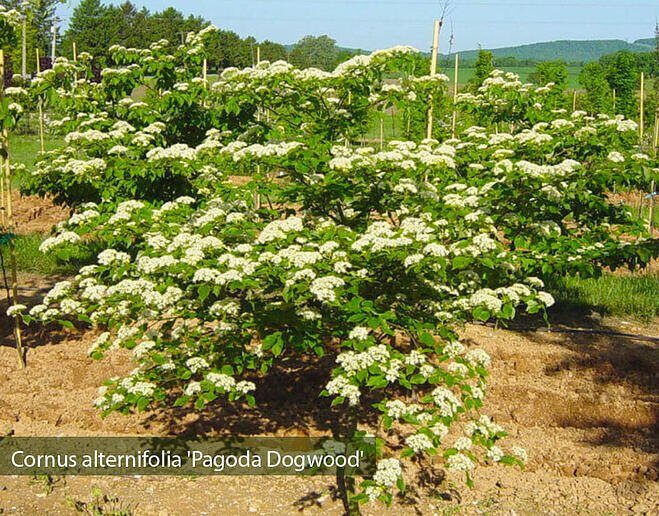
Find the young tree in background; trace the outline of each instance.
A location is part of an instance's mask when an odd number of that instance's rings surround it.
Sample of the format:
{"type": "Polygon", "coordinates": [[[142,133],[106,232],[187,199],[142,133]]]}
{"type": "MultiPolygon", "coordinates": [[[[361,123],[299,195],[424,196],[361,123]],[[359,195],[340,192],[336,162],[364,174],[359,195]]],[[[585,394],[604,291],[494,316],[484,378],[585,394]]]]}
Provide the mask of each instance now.
{"type": "Polygon", "coordinates": [[[583,108],[590,113],[610,113],[612,110],[612,91],[606,78],[605,70],[600,63],[587,63],[583,68],[579,76],[579,83],[585,90],[585,95],[582,100],[583,108]]]}
{"type": "Polygon", "coordinates": [[[478,89],[482,85],[484,81],[491,73],[494,69],[493,55],[492,52],[480,49],[478,55],[475,65],[475,71],[473,76],[468,82],[468,88],[473,91],[478,89]]]}
{"type": "Polygon", "coordinates": [[[637,102],[636,95],[639,83],[639,73],[636,56],[630,52],[626,51],[620,51],[608,57],[605,64],[605,75],[610,87],[616,91],[616,103],[615,110],[617,114],[622,114],[630,118],[637,118],[637,102]]]}
{"type": "Polygon", "coordinates": [[[561,60],[555,61],[547,61],[536,64],[536,69],[529,77],[529,81],[539,85],[545,85],[549,83],[553,83],[556,84],[558,90],[565,91],[568,85],[568,70],[565,62],[561,60]]]}

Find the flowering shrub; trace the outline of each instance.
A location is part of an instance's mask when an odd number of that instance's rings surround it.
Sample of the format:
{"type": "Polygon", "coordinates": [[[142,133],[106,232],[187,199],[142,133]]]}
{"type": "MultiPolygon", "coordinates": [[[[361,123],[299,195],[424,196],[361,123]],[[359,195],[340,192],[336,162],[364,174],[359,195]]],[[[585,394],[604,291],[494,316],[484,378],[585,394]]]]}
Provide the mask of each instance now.
{"type": "MultiPolygon", "coordinates": [[[[91,82],[91,60],[85,55],[76,64],[59,57],[53,69],[42,72],[33,82],[32,95],[46,95],[61,118],[53,121],[51,126],[66,133],[67,146],[43,156],[25,189],[27,193],[54,194],[56,200],[72,205],[109,199],[128,199],[138,196],[152,200],[166,201],[192,192],[190,183],[204,166],[178,167],[177,160],[204,145],[237,139],[247,144],[281,141],[302,141],[317,152],[326,151],[331,143],[356,137],[363,132],[376,104],[386,102],[393,94],[382,79],[389,70],[404,68],[416,51],[409,47],[399,47],[348,60],[331,73],[313,69],[299,70],[284,62],[264,62],[246,70],[226,69],[212,86],[200,76],[207,31],[189,37],[174,55],[166,55],[162,41],[145,50],[128,49],[118,46],[110,48],[116,68],[103,69],[101,83],[91,82]],[[157,149],[167,149],[168,160],[149,160],[157,149]],[[141,91],[139,100],[134,98],[137,87],[141,91]],[[44,90],[56,91],[56,95],[47,95],[44,90]]],[[[422,105],[426,93],[434,89],[439,99],[445,86],[445,78],[438,76],[440,80],[421,77],[406,82],[407,102],[422,105]]]]}
{"type": "MultiPolygon", "coordinates": [[[[334,398],[333,404],[361,408],[356,417],[365,418],[375,397],[386,428],[399,419],[411,427],[406,454],[434,453],[442,446],[450,468],[469,473],[476,463],[493,452],[498,461],[520,463],[512,454],[505,455],[495,444],[506,433],[492,423],[466,427],[467,435],[454,446],[441,445],[450,426],[482,407],[489,357],[482,350],[466,348],[456,340],[455,325],[472,319],[511,318],[523,306],[534,312],[554,302],[536,278],[516,279],[519,274],[498,241],[489,219],[480,213],[452,224],[425,214],[400,213],[396,223],[374,220],[361,232],[323,218],[295,216],[269,222],[260,220],[242,204],[213,199],[197,204],[192,198],[180,198],[157,209],[136,200],[121,203],[115,211],[103,214],[91,207],[67,225],[72,229],[82,223],[112,237],[125,250],[107,249],[98,255],[97,264],[84,267],[72,281],[59,283],[25,319],[68,321],[74,319],[107,329],[89,351],[96,359],[115,347],[131,348],[138,367],[129,377],[109,381],[97,403],[104,411],[140,409],[166,400],[173,391],[176,406],[193,402],[198,409],[220,396],[253,402],[254,375],[267,373],[277,359],[283,355],[320,356],[337,348],[336,366],[323,394],[334,398]],[[402,401],[409,396],[418,398],[413,404],[402,401]]],[[[43,244],[47,251],[79,241],[78,233],[68,230],[43,244]]],[[[366,482],[370,498],[390,499],[389,484],[366,482]]]]}
{"type": "Polygon", "coordinates": [[[512,320],[519,311],[542,312],[554,302],[536,275],[573,272],[596,275],[602,267],[644,263],[657,254],[657,245],[629,212],[608,202],[607,191],[616,185],[638,186],[657,174],[657,161],[635,150],[634,122],[577,112],[568,117],[550,106],[549,88],[526,87],[513,76],[496,73],[474,97],[461,97],[458,108],[483,126],[460,127],[459,138],[446,140],[396,141],[379,150],[351,145],[374,113],[392,107],[419,113],[429,97],[443,104],[446,77],[416,76],[405,67],[414,63],[412,48],[400,47],[354,58],[331,72],[297,70],[283,61],[224,71],[212,87],[199,78],[205,32],[190,36],[173,57],[165,55],[160,42],[147,50],[113,48],[115,68],[105,70],[100,84],[87,81],[86,58],[75,64],[60,60],[52,72],[41,74],[30,91],[61,90],[63,118],[55,123],[66,133],[66,146],[43,157],[32,176],[31,192],[48,192],[75,206],[75,211],[41,247],[65,259],[82,251],[95,258],[74,279],[57,284],[38,306],[11,312],[30,321],[88,324],[103,331],[89,351],[97,359],[117,348],[131,349],[137,368],[127,377],[108,380],[95,404],[105,413],[168,405],[203,407],[221,397],[254,405],[257,381],[285,357],[335,355],[335,364],[321,393],[347,413],[349,438],[373,429],[367,424],[376,414],[385,434],[385,455],[372,478],[363,481],[357,501],[391,501],[395,487],[404,489],[402,457],[419,460],[440,453],[447,469],[461,473],[471,485],[473,468],[484,461],[523,466],[527,455],[519,448],[500,446],[506,431],[482,413],[490,357],[483,351],[460,344],[457,332],[466,321],[512,320]],[[143,101],[129,97],[137,86],[148,88],[143,101]],[[383,80],[393,70],[404,71],[396,84],[383,80]],[[256,194],[263,197],[262,208],[252,206],[256,194]]]}
{"type": "Polygon", "coordinates": [[[553,83],[538,86],[530,83],[522,83],[516,74],[499,70],[494,70],[478,89],[477,94],[467,93],[460,93],[456,100],[460,110],[471,116],[477,125],[490,125],[507,124],[511,126],[523,127],[544,121],[549,121],[557,114],[566,113],[562,107],[564,100],[562,93],[558,93],[553,83]]]}

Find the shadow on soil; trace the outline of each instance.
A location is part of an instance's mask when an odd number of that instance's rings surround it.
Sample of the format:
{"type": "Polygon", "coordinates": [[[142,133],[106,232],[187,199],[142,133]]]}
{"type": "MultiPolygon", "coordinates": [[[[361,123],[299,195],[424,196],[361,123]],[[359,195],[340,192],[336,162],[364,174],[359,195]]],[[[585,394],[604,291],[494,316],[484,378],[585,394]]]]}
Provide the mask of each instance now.
{"type": "MultiPolygon", "coordinates": [[[[630,417],[629,422],[624,424],[609,418],[585,419],[576,415],[555,422],[562,427],[602,429],[597,439],[589,440],[590,444],[601,446],[636,448],[652,454],[659,454],[659,339],[654,327],[645,334],[639,334],[612,326],[590,307],[576,306],[562,306],[549,312],[549,321],[552,334],[560,332],[562,338],[554,341],[574,353],[571,357],[545,367],[545,375],[555,375],[568,370],[574,375],[585,374],[592,376],[596,384],[603,385],[608,384],[624,386],[635,394],[634,398],[650,403],[653,408],[652,422],[633,422],[638,418],[630,417]]],[[[508,329],[521,334],[533,342],[545,342],[548,335],[546,323],[540,317],[519,317],[508,329]]],[[[656,481],[659,471],[659,458],[651,471],[639,470],[640,475],[656,481]]]]}
{"type": "MultiPolygon", "coordinates": [[[[45,295],[57,282],[67,279],[66,276],[50,276],[45,278],[34,274],[34,278],[20,278],[18,292],[18,303],[31,307],[41,303],[45,295]]],[[[23,345],[26,351],[26,360],[29,360],[29,348],[35,348],[40,346],[58,344],[64,340],[66,336],[58,325],[51,325],[45,326],[34,324],[30,326],[21,325],[21,334],[23,345]]],[[[15,325],[14,319],[6,316],[6,310],[11,304],[4,282],[0,280],[0,346],[15,348],[16,344],[14,333],[15,325]]]]}

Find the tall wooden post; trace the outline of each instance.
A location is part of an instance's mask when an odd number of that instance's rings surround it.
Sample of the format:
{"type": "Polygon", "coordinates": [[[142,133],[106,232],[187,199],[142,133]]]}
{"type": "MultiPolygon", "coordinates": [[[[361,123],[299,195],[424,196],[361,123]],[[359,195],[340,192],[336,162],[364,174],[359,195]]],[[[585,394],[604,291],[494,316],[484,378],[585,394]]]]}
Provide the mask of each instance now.
{"type": "Polygon", "coordinates": [[[73,61],[76,62],[77,62],[77,45],[75,41],[73,42],[72,43],[72,49],[73,61]]]}
{"type": "Polygon", "coordinates": [[[454,73],[454,82],[453,101],[454,105],[452,117],[452,136],[454,139],[456,135],[457,115],[457,111],[456,102],[458,94],[458,87],[459,65],[459,56],[456,52],[455,58],[454,73]]]}
{"type": "MultiPolygon", "coordinates": [[[[43,100],[40,95],[38,102],[39,128],[40,144],[40,148],[41,152],[45,152],[44,135],[44,123],[43,104],[43,100]]],[[[36,70],[38,75],[41,71],[40,64],[40,53],[38,47],[36,50],[36,70]]]]}
{"type": "MultiPolygon", "coordinates": [[[[654,179],[651,183],[650,193],[649,208],[649,213],[648,228],[651,233],[654,225],[654,219],[653,221],[654,214],[655,196],[654,196],[656,185],[654,179]]],[[[655,114],[654,130],[653,141],[653,151],[655,159],[657,158],[659,150],[659,107],[655,114]]]]}
{"type": "MultiPolygon", "coordinates": [[[[255,210],[259,210],[261,207],[261,198],[260,193],[256,192],[254,194],[254,206],[255,210]]],[[[260,46],[257,46],[257,50],[256,54],[257,66],[260,62],[260,46]]],[[[261,112],[260,107],[257,107],[256,116],[258,123],[261,119],[261,112]]],[[[261,167],[259,163],[257,166],[257,175],[260,176],[261,172],[261,167]]]]}
{"type": "MultiPolygon", "coordinates": [[[[12,207],[11,188],[11,172],[8,154],[8,133],[7,128],[3,126],[0,135],[0,170],[3,188],[2,203],[1,209],[3,213],[3,229],[10,233],[14,232],[14,224],[12,207]]],[[[11,273],[11,301],[11,306],[18,305],[17,282],[17,270],[15,246],[13,239],[9,239],[9,246],[11,273]]],[[[14,316],[14,334],[20,367],[25,368],[25,359],[23,351],[21,330],[19,317],[14,316]]],[[[0,48],[0,101],[4,96],[4,51],[0,48]]]]}
{"type": "Polygon", "coordinates": [[[616,92],[615,87],[612,91],[612,96],[613,112],[614,116],[616,113],[616,92]]]}
{"type": "MultiPolygon", "coordinates": [[[[442,20],[435,20],[433,30],[433,39],[431,59],[430,70],[430,76],[435,76],[437,69],[437,63],[439,44],[439,39],[442,22],[442,20]]],[[[427,126],[427,137],[428,139],[432,138],[433,120],[433,99],[431,95],[429,98],[429,104],[427,126]]]]}
{"type": "Polygon", "coordinates": [[[656,158],[658,154],[659,142],[659,107],[658,107],[655,113],[654,133],[653,142],[654,157],[656,158]]]}
{"type": "Polygon", "coordinates": [[[644,129],[644,110],[645,84],[645,80],[644,72],[641,72],[640,83],[640,103],[639,126],[639,140],[640,145],[643,145],[644,129]]]}
{"type": "Polygon", "coordinates": [[[380,112],[379,136],[380,144],[380,150],[384,150],[384,114],[380,112]]]}
{"type": "Polygon", "coordinates": [[[577,90],[575,89],[573,93],[572,112],[574,112],[576,111],[577,99],[577,90]]]}
{"type": "Polygon", "coordinates": [[[27,34],[26,36],[27,28],[27,14],[24,7],[24,11],[22,15],[22,45],[21,68],[22,78],[25,80],[27,76],[27,34]]]}

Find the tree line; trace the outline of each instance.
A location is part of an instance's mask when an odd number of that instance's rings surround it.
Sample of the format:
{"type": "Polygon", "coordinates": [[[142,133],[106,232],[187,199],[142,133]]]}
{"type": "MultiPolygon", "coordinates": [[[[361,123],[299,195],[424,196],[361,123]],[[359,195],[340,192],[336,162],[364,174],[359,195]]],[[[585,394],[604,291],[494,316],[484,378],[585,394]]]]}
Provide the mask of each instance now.
{"type": "MultiPolygon", "coordinates": [[[[647,121],[654,120],[654,113],[659,107],[659,24],[656,29],[656,48],[654,52],[637,53],[624,50],[603,56],[597,61],[584,64],[578,79],[579,84],[583,91],[579,99],[578,107],[590,112],[622,114],[633,119],[638,118],[640,77],[642,71],[647,79],[645,90],[646,94],[645,108],[647,121]]],[[[529,76],[529,81],[538,84],[556,83],[558,92],[566,93],[568,86],[568,64],[560,60],[538,62],[535,66],[535,71],[529,76]]],[[[467,85],[467,89],[476,90],[496,67],[511,66],[508,62],[500,58],[495,58],[492,52],[480,49],[476,60],[473,64],[474,74],[467,85]]]]}
{"type": "MultiPolygon", "coordinates": [[[[184,39],[187,33],[200,30],[211,23],[204,17],[191,15],[187,16],[172,7],[153,12],[143,7],[139,9],[130,0],[117,5],[107,4],[100,0],[82,0],[73,11],[66,30],[57,39],[58,48],[57,55],[72,56],[74,42],[78,52],[90,52],[101,67],[108,64],[108,47],[117,44],[129,47],[142,48],[162,39],[168,40],[172,50],[184,39]]],[[[339,48],[335,40],[326,35],[317,36],[306,36],[290,47],[268,40],[258,41],[252,36],[242,37],[230,30],[218,30],[210,47],[208,62],[210,70],[219,70],[229,67],[247,67],[256,63],[258,46],[261,60],[274,61],[284,59],[299,67],[315,67],[325,70],[332,70],[337,64],[362,51],[357,51],[339,48]]],[[[28,0],[26,8],[23,0],[7,0],[8,7],[26,13],[27,23],[28,73],[34,73],[36,66],[34,49],[39,48],[43,56],[50,56],[51,28],[56,21],[55,12],[57,5],[65,0],[28,0]]],[[[21,63],[21,37],[8,51],[14,72],[20,71],[21,63]]]]}

